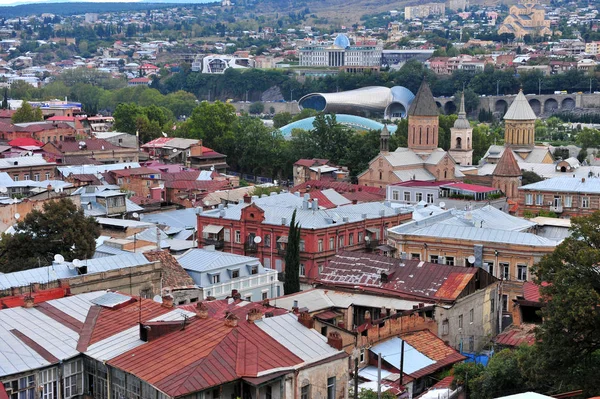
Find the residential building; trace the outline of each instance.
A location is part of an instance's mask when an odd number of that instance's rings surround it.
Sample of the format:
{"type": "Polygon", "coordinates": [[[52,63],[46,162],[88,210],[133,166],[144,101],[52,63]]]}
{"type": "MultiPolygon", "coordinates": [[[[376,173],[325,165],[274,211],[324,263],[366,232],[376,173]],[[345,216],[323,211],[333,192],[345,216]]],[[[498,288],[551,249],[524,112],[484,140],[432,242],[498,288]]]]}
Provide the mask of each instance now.
{"type": "Polygon", "coordinates": [[[561,217],[585,216],[593,213],[600,209],[600,179],[593,177],[589,178],[570,177],[556,177],[544,180],[524,186],[519,187],[519,215],[532,214],[536,215],[541,211],[552,212],[561,217]]]}
{"type": "Polygon", "coordinates": [[[199,242],[199,246],[214,245],[226,252],[257,257],[266,268],[275,268],[279,273],[285,270],[284,261],[290,223],[294,212],[301,227],[300,250],[300,277],[302,282],[309,282],[317,279],[326,261],[341,249],[352,250],[375,249],[385,237],[386,228],[402,223],[410,219],[410,211],[406,209],[393,209],[389,203],[369,203],[337,207],[335,211],[319,209],[318,200],[309,201],[309,195],[305,194],[304,198],[290,193],[272,194],[265,198],[245,197],[243,203],[226,207],[221,205],[216,209],[198,213],[198,232],[211,234],[208,241],[199,242]]]}
{"type": "MultiPolygon", "coordinates": [[[[68,398],[83,395],[96,398],[117,397],[140,397],[172,399],[199,395],[203,397],[296,398],[306,391],[315,397],[326,397],[330,399],[347,399],[348,355],[333,346],[338,346],[335,336],[327,338],[299,323],[295,315],[286,313],[271,317],[263,317],[262,306],[250,306],[245,318],[235,313],[211,318],[205,303],[199,303],[193,311],[174,308],[172,296],[163,296],[162,303],[114,292],[95,291],[88,293],[49,301],[36,305],[28,299],[23,307],[0,310],[0,357],[11,360],[4,363],[0,375],[0,390],[2,397],[14,398],[20,396],[31,398],[55,397],[68,398]]],[[[225,300],[219,306],[227,307],[225,300]]]]}
{"type": "Polygon", "coordinates": [[[113,170],[106,172],[105,180],[111,184],[116,184],[123,190],[133,193],[137,196],[146,197],[150,197],[151,190],[164,184],[165,179],[160,171],[159,171],[145,167],[131,168],[120,169],[122,170],[113,170]]]}
{"type": "Polygon", "coordinates": [[[428,205],[434,205],[439,206],[442,202],[445,208],[464,208],[468,206],[471,208],[477,208],[485,206],[493,202],[495,207],[502,208],[507,199],[503,198],[494,198],[500,195],[500,190],[492,187],[469,184],[460,182],[440,181],[435,182],[427,181],[412,180],[410,181],[392,184],[387,187],[387,200],[395,203],[412,204],[412,205],[422,203],[428,205]]]}
{"type": "MultiPolygon", "coordinates": [[[[239,255],[212,250],[200,249],[191,249],[177,259],[179,263],[191,277],[196,285],[202,289],[203,295],[202,300],[211,297],[218,299],[224,299],[235,289],[243,299],[249,301],[259,301],[277,297],[283,295],[283,284],[278,281],[278,274],[276,270],[265,268],[257,258],[239,255]]],[[[217,234],[216,229],[211,230],[204,228],[203,239],[205,243],[210,241],[217,234]]],[[[219,244],[218,240],[214,239],[215,247],[219,244]]]]}
{"type": "Polygon", "coordinates": [[[143,86],[148,86],[150,85],[152,81],[147,77],[143,76],[141,77],[130,79],[127,83],[128,87],[143,86]]]}
{"type": "Polygon", "coordinates": [[[509,215],[491,206],[487,206],[479,209],[463,211],[451,210],[416,221],[388,229],[388,244],[396,248],[394,255],[401,258],[427,260],[450,265],[482,267],[495,277],[502,281],[502,294],[504,299],[511,300],[520,294],[524,282],[531,279],[531,268],[545,255],[552,252],[559,243],[530,232],[536,224],[529,221],[509,215]]]}
{"type": "Polygon", "coordinates": [[[371,161],[367,170],[358,175],[358,183],[361,185],[378,187],[382,188],[393,183],[411,180],[424,180],[428,181],[443,180],[451,180],[455,178],[455,161],[449,153],[438,147],[439,111],[427,83],[423,81],[416,96],[412,102],[408,111],[408,148],[399,147],[393,152],[389,152],[388,147],[389,136],[383,130],[380,139],[380,154],[371,161]]]}
{"type": "Polygon", "coordinates": [[[109,185],[86,185],[75,190],[72,194],[81,198],[81,206],[87,216],[97,216],[118,217],[132,214],[144,210],[132,202],[127,198],[127,193],[121,192],[119,186],[109,185]]]}
{"type": "Polygon", "coordinates": [[[110,164],[126,162],[139,162],[138,148],[131,148],[119,147],[112,144],[105,140],[99,139],[88,139],[77,141],[73,139],[46,143],[42,149],[57,161],[55,162],[65,165],[70,164],[70,158],[75,157],[86,157],[106,164],[110,164]]]}
{"type": "Polygon", "coordinates": [[[446,7],[445,3],[441,2],[442,3],[430,3],[422,4],[414,6],[406,6],[404,10],[404,16],[405,20],[418,19],[426,18],[430,16],[444,16],[446,7]]]}
{"type": "Polygon", "coordinates": [[[539,313],[543,305],[540,293],[540,286],[529,281],[524,284],[522,295],[518,297],[508,304],[510,315],[506,315],[504,322],[510,325],[500,334],[494,338],[494,342],[501,347],[516,348],[522,345],[532,345],[536,342],[535,335],[535,328],[543,321],[539,313]]]}
{"type": "MultiPolygon", "coordinates": [[[[139,146],[138,139],[136,135],[125,133],[113,131],[108,131],[102,132],[98,131],[94,131],[92,134],[93,137],[104,140],[116,146],[122,147],[133,148],[138,148],[139,146]]],[[[94,124],[90,124],[93,126],[94,124]]]]}
{"type": "Polygon", "coordinates": [[[551,21],[546,17],[544,7],[536,0],[519,0],[518,4],[511,6],[509,10],[509,14],[498,28],[498,34],[509,33],[513,33],[517,39],[522,39],[525,35],[540,36],[551,35],[550,25],[551,21]]]}
{"type": "Polygon", "coordinates": [[[52,141],[60,141],[69,138],[75,138],[77,131],[71,126],[63,122],[29,122],[16,124],[8,123],[0,123],[0,138],[4,139],[8,141],[23,138],[31,138],[46,143],[52,141]]]}
{"type": "Polygon", "coordinates": [[[30,156],[24,156],[9,158],[0,158],[0,172],[6,172],[14,182],[30,180],[39,181],[54,179],[56,163],[54,162],[49,162],[40,155],[34,155],[30,156]]]}
{"type": "Polygon", "coordinates": [[[310,181],[317,180],[342,181],[349,181],[349,172],[347,168],[331,164],[328,159],[300,159],[294,163],[293,172],[294,186],[310,181]]]}
{"type": "Polygon", "coordinates": [[[177,163],[185,165],[192,168],[203,170],[214,170],[220,173],[225,173],[227,168],[226,159],[226,155],[221,154],[207,147],[204,147],[201,140],[166,137],[161,137],[142,145],[142,149],[148,153],[152,158],[160,160],[167,163],[177,163]]]}
{"type": "MultiPolygon", "coordinates": [[[[319,180],[310,180],[293,187],[292,191],[302,194],[308,193],[314,199],[322,200],[323,198],[317,197],[313,194],[315,190],[320,191],[326,196],[328,201],[336,204],[336,198],[343,201],[339,196],[329,195],[332,190],[353,204],[369,202],[380,202],[385,200],[386,196],[386,192],[385,188],[373,187],[359,185],[342,182],[319,180]]],[[[326,206],[319,201],[319,206],[326,206]]],[[[338,202],[338,206],[343,204],[338,202]]]]}
{"type": "Polygon", "coordinates": [[[585,43],[585,53],[591,55],[598,55],[600,52],[600,41],[594,41],[590,42],[585,43]]]}
{"type": "Polygon", "coordinates": [[[350,68],[369,69],[378,70],[381,65],[382,53],[382,46],[378,44],[374,45],[351,45],[348,37],[344,34],[338,34],[333,44],[329,46],[321,45],[313,45],[300,48],[299,52],[300,66],[307,67],[329,67],[350,68]]]}

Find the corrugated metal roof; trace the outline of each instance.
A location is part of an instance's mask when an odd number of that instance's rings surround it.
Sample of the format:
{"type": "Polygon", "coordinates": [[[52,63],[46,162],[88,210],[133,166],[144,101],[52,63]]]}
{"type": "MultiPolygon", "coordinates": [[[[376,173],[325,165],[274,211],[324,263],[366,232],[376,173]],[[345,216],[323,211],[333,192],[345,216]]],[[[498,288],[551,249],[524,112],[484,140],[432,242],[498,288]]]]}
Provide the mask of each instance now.
{"type": "MultiPolygon", "coordinates": [[[[384,360],[391,365],[400,370],[401,348],[402,339],[395,337],[375,345],[370,348],[370,352],[376,355],[381,354],[382,360],[384,360]]],[[[435,361],[427,357],[409,344],[405,342],[404,349],[404,373],[411,374],[430,365],[435,364],[435,361]]]]}
{"type": "Polygon", "coordinates": [[[137,162],[129,162],[125,163],[106,164],[96,165],[80,165],[62,166],[56,167],[65,178],[72,174],[93,174],[100,178],[102,177],[101,174],[110,171],[123,169],[131,167],[132,168],[139,168],[140,164],[137,162]]]}
{"type": "Polygon", "coordinates": [[[217,251],[210,251],[196,248],[190,250],[178,258],[178,262],[184,269],[199,272],[229,267],[249,265],[257,265],[261,262],[256,258],[239,255],[217,251]]]}
{"type": "Polygon", "coordinates": [[[123,295],[116,292],[108,292],[92,300],[93,304],[109,308],[112,308],[119,305],[131,300],[130,296],[123,295]]]}
{"type": "Polygon", "coordinates": [[[527,99],[521,89],[518,94],[505,114],[503,118],[505,120],[533,120],[538,119],[531,107],[527,99]]]}
{"type": "Polygon", "coordinates": [[[144,214],[142,220],[146,222],[180,228],[194,227],[195,228],[197,224],[196,217],[196,208],[186,208],[186,209],[163,212],[148,214],[144,214]]]}
{"type": "Polygon", "coordinates": [[[588,178],[566,177],[556,177],[519,187],[519,190],[532,191],[544,191],[573,193],[600,194],[600,178],[588,178]]]}

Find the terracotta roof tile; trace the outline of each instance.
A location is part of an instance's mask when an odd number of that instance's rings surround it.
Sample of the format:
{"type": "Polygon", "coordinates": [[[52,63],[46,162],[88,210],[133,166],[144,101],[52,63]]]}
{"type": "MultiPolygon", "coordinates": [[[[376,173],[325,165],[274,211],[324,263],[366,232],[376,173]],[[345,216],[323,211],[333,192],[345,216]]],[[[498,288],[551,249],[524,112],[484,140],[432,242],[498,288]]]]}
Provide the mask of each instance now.
{"type": "Polygon", "coordinates": [[[507,148],[504,152],[497,165],[493,173],[494,176],[501,176],[512,177],[521,176],[522,173],[514,156],[513,151],[507,148]]]}
{"type": "Polygon", "coordinates": [[[195,283],[186,271],[181,266],[173,256],[167,251],[151,251],[143,254],[150,262],[160,261],[162,265],[162,287],[171,289],[196,287],[195,283]]]}
{"type": "Polygon", "coordinates": [[[434,98],[427,82],[423,80],[416,95],[409,108],[408,112],[408,116],[438,116],[439,114],[438,108],[435,102],[434,98]]]}

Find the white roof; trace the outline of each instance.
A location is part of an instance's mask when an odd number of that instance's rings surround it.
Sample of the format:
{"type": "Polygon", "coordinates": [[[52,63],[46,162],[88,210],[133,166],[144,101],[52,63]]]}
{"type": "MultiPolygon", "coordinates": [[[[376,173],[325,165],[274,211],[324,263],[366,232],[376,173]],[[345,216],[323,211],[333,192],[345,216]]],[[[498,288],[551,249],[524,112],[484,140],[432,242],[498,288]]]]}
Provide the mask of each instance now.
{"type": "Polygon", "coordinates": [[[505,114],[503,118],[505,120],[533,120],[538,119],[528,102],[521,89],[518,94],[505,114]]]}
{"type": "Polygon", "coordinates": [[[585,179],[574,177],[556,177],[519,187],[519,190],[530,191],[548,191],[555,192],[574,193],[578,194],[582,193],[587,194],[596,194],[600,193],[600,178],[589,178],[585,179]]]}
{"type": "MultiPolygon", "coordinates": [[[[370,352],[376,355],[381,354],[382,359],[396,368],[400,370],[401,353],[400,349],[401,347],[402,339],[395,337],[375,345],[370,348],[370,352]]],[[[404,373],[411,374],[436,363],[436,361],[431,359],[423,354],[406,342],[404,344],[404,373]]]]}
{"type": "Polygon", "coordinates": [[[31,156],[16,157],[10,158],[0,158],[0,168],[3,169],[17,168],[25,166],[50,165],[54,165],[54,162],[51,163],[46,161],[41,155],[36,154],[31,156]]]}
{"type": "Polygon", "coordinates": [[[339,352],[327,343],[327,338],[315,330],[307,328],[303,325],[299,323],[295,314],[290,313],[269,318],[264,318],[254,323],[258,327],[305,362],[314,362],[338,353],[339,352]]]}
{"type": "Polygon", "coordinates": [[[333,189],[324,189],[326,190],[322,190],[322,194],[331,202],[335,205],[338,206],[347,205],[352,203],[352,201],[348,200],[348,199],[337,192],[333,189]]]}
{"type": "Polygon", "coordinates": [[[533,392],[524,392],[526,393],[521,393],[508,396],[499,397],[496,399],[548,399],[552,398],[552,397],[537,393],[533,392]]]}
{"type": "Polygon", "coordinates": [[[419,168],[404,170],[395,171],[393,172],[402,182],[414,180],[427,181],[435,181],[436,177],[423,167],[419,168]]]}
{"type": "Polygon", "coordinates": [[[57,167],[60,173],[65,177],[67,177],[71,174],[93,174],[99,177],[103,173],[114,170],[119,170],[127,168],[139,168],[140,164],[137,162],[129,162],[127,163],[106,164],[100,165],[84,165],[62,166],[57,167]]]}
{"type": "Polygon", "coordinates": [[[179,256],[178,261],[185,270],[188,270],[200,272],[207,271],[229,267],[239,267],[247,265],[259,265],[260,263],[259,259],[251,257],[222,252],[195,248],[188,251],[180,257],[179,256]]]}

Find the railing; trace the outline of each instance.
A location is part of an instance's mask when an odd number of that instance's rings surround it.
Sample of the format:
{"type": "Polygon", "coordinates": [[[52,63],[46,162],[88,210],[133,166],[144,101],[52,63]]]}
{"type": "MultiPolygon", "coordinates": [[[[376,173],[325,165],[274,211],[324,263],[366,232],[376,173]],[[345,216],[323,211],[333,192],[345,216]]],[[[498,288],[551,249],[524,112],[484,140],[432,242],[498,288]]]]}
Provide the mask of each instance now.
{"type": "Polygon", "coordinates": [[[215,249],[223,249],[224,247],[224,240],[220,239],[203,238],[203,244],[206,245],[214,245],[215,247],[215,249]]]}
{"type": "Polygon", "coordinates": [[[276,283],[278,282],[278,271],[270,269],[272,270],[266,270],[264,274],[259,274],[237,278],[233,280],[221,283],[211,285],[205,288],[204,291],[211,290],[211,296],[219,296],[225,294],[229,295],[233,289],[240,291],[276,283]]]}
{"type": "Polygon", "coordinates": [[[557,205],[559,206],[550,206],[550,211],[557,213],[562,213],[563,211],[563,206],[561,205],[557,205]]]}
{"type": "Polygon", "coordinates": [[[247,253],[256,253],[258,250],[258,245],[255,243],[250,243],[246,242],[244,245],[244,251],[247,253]]]}

